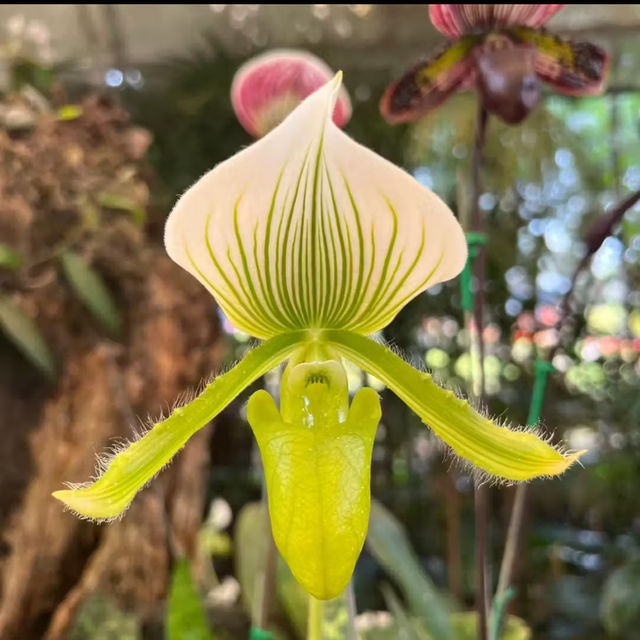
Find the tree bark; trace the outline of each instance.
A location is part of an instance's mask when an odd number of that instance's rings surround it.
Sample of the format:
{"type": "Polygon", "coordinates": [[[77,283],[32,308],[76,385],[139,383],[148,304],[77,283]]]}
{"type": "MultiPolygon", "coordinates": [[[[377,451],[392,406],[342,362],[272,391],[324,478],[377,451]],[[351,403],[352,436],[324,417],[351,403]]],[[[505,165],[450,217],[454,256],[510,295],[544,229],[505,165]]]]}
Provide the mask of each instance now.
{"type": "MultiPolygon", "coordinates": [[[[171,465],[141,493],[121,520],[100,525],[78,519],[50,495],[66,481],[84,482],[94,474],[95,454],[143,428],[137,417],[160,416],[185,392],[193,391],[220,363],[219,327],[212,298],[196,281],[169,260],[158,242],[126,215],[99,210],[108,223],[84,234],[76,249],[98,269],[116,297],[126,328],[120,340],[109,339],[60,276],[55,261],[46,260],[14,278],[0,279],[0,290],[37,323],[61,366],[55,386],[43,383],[6,339],[0,337],[0,399],[4,421],[0,457],[0,609],[0,637],[4,640],[56,640],[64,637],[80,604],[93,593],[108,595],[146,621],[159,620],[168,584],[173,548],[189,556],[194,550],[205,506],[209,428],[195,435],[171,465]]],[[[94,101],[87,104],[79,122],[44,123],[29,137],[14,140],[0,134],[0,229],[8,242],[29,258],[44,254],[80,222],[76,205],[113,186],[113,175],[137,175],[131,197],[145,199],[149,192],[136,150],[129,149],[128,125],[119,110],[94,101]]]]}

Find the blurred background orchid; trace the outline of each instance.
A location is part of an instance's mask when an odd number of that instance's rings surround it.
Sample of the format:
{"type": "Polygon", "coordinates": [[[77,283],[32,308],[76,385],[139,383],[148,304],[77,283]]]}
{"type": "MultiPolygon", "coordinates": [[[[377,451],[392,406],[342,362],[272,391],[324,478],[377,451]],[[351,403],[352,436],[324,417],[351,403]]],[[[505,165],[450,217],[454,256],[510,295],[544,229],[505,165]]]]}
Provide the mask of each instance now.
{"type": "MultiPolygon", "coordinates": [[[[255,137],[261,137],[277,125],[305,98],[325,84],[334,76],[334,72],[319,58],[305,51],[288,50],[268,51],[248,61],[235,73],[231,89],[231,100],[237,118],[248,133],[255,137]]],[[[333,118],[337,126],[343,127],[351,118],[351,103],[346,89],[342,86],[336,102],[333,118]]]]}
{"type": "Polygon", "coordinates": [[[432,24],[452,42],[432,58],[415,66],[387,89],[381,101],[381,111],[389,123],[396,123],[414,120],[440,105],[454,92],[474,88],[478,91],[485,109],[512,124],[522,121],[539,102],[542,81],[558,92],[574,96],[593,95],[601,92],[609,63],[608,55],[599,47],[588,42],[573,42],[546,31],[542,27],[564,4],[432,4],[429,11],[432,24]]]}

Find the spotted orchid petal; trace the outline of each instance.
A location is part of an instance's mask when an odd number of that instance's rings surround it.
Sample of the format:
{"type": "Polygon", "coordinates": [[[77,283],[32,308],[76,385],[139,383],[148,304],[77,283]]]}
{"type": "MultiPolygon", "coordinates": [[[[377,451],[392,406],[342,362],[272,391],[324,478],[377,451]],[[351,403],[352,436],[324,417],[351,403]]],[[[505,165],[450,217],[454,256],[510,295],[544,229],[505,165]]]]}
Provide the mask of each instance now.
{"type": "Polygon", "coordinates": [[[476,61],[473,54],[474,48],[482,42],[482,37],[475,35],[467,35],[448,45],[432,58],[424,62],[420,62],[387,88],[380,102],[380,111],[387,122],[394,124],[413,121],[440,105],[453,93],[474,85],[476,61]]]}
{"type": "Polygon", "coordinates": [[[261,339],[298,329],[342,328],[367,335],[386,326],[406,303],[428,287],[457,275],[465,263],[467,252],[464,233],[452,213],[440,199],[405,172],[349,138],[330,119],[342,80],[340,74],[304,101],[284,122],[251,146],[214,168],[182,196],[168,218],[164,243],[170,256],[207,287],[235,327],[261,339]]]}
{"type": "Polygon", "coordinates": [[[541,26],[562,8],[566,6],[565,4],[430,4],[430,18],[435,27],[443,34],[451,39],[456,39],[467,34],[499,28],[518,26],[537,28],[541,26]]]}
{"type": "MultiPolygon", "coordinates": [[[[291,50],[277,50],[265,53],[250,60],[237,71],[232,84],[231,97],[234,110],[242,126],[254,137],[262,137],[278,124],[308,96],[321,87],[334,76],[333,71],[321,60],[308,52],[291,50]]],[[[334,108],[333,117],[335,124],[341,127],[347,123],[351,115],[351,104],[346,90],[341,88],[334,108]]]]}
{"type": "Polygon", "coordinates": [[[535,71],[538,76],[557,91],[569,95],[579,96],[596,95],[602,92],[607,75],[610,61],[608,54],[601,47],[585,41],[575,42],[544,32],[524,27],[517,27],[506,31],[510,38],[519,45],[536,47],[535,71]]]}

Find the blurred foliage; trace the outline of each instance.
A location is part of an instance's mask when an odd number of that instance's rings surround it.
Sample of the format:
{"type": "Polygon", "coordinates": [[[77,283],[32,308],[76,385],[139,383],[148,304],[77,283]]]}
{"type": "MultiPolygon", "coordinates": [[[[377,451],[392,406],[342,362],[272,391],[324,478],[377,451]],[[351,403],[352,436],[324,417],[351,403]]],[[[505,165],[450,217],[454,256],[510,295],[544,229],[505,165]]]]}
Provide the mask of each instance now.
{"type": "MultiPolygon", "coordinates": [[[[409,542],[404,528],[388,509],[378,502],[373,500],[369,530],[367,536],[367,547],[386,572],[402,588],[407,611],[389,586],[382,586],[385,600],[394,616],[394,623],[383,630],[373,630],[365,633],[365,638],[405,638],[409,640],[472,640],[477,637],[477,618],[475,612],[453,612],[455,605],[450,598],[439,592],[424,569],[409,542]]],[[[531,631],[524,621],[512,616],[507,616],[501,638],[505,640],[531,640],[531,631]]]]}
{"type": "Polygon", "coordinates": [[[198,593],[193,581],[188,561],[180,558],[176,563],[173,570],[167,606],[167,640],[215,640],[209,629],[204,610],[198,593]]]}
{"type": "Polygon", "coordinates": [[[602,598],[601,611],[602,617],[606,630],[614,637],[629,640],[637,636],[640,625],[640,558],[618,569],[612,573],[605,584],[602,598]]]}
{"type": "MultiPolygon", "coordinates": [[[[262,593],[268,545],[272,544],[270,526],[266,507],[261,503],[249,503],[243,507],[238,516],[236,525],[235,544],[236,573],[242,588],[242,597],[247,613],[256,615],[262,605],[262,593]]],[[[277,637],[288,637],[285,630],[292,629],[295,637],[303,640],[306,636],[308,612],[308,595],[297,582],[283,559],[278,552],[275,580],[276,584],[275,599],[272,603],[273,625],[277,637]]],[[[324,603],[323,614],[324,619],[323,636],[324,640],[341,640],[346,637],[348,618],[346,599],[344,595],[324,603]]]]}
{"type": "Polygon", "coordinates": [[[110,292],[99,273],[92,268],[84,259],[74,252],[67,250],[62,253],[60,257],[61,268],[73,291],[97,320],[114,336],[118,335],[122,326],[122,319],[110,292]]]}
{"type": "Polygon", "coordinates": [[[67,640],[142,640],[142,636],[139,630],[138,622],[134,614],[124,612],[110,599],[100,595],[96,595],[83,603],[76,614],[75,619],[67,636],[67,640]]]}
{"type": "MultiPolygon", "coordinates": [[[[363,635],[364,640],[435,640],[435,637],[428,633],[424,620],[406,617],[387,626],[368,630],[363,635]]],[[[473,612],[452,615],[452,626],[456,640],[477,640],[477,619],[473,612]]],[[[531,640],[531,633],[524,622],[518,618],[508,616],[501,640],[531,640]]]]}
{"type": "Polygon", "coordinates": [[[434,640],[448,640],[454,638],[449,619],[450,606],[446,599],[437,592],[431,580],[422,568],[418,559],[410,545],[405,532],[400,523],[381,503],[374,501],[372,505],[369,527],[366,541],[367,547],[382,566],[395,580],[401,587],[409,608],[413,615],[423,618],[425,627],[430,633],[434,640]]]}
{"type": "Polygon", "coordinates": [[[55,377],[56,367],[53,357],[47,344],[41,333],[29,316],[7,298],[0,298],[0,328],[9,339],[25,356],[39,370],[47,377],[51,379],[55,377]]]}
{"type": "MultiPolygon", "coordinates": [[[[55,313],[68,290],[97,321],[103,332],[117,339],[124,325],[117,294],[109,283],[116,273],[127,274],[133,286],[131,259],[123,256],[144,223],[149,196],[148,175],[143,159],[151,139],[145,129],[131,125],[128,115],[108,98],[91,94],[78,105],[66,105],[66,118],[53,109],[55,100],[40,93],[31,85],[24,85],[18,92],[14,87],[0,99],[0,153],[3,159],[0,168],[0,331],[8,341],[1,340],[0,347],[3,351],[11,343],[47,377],[54,378],[56,369],[49,341],[57,323],[42,324],[42,317],[55,313]],[[38,309],[44,291],[53,297],[45,309],[38,309]],[[59,284],[58,295],[46,287],[52,282],[59,284]],[[68,117],[70,109],[75,117],[68,117]]],[[[72,324],[74,318],[66,317],[63,321],[72,324]]]]}
{"type": "Polygon", "coordinates": [[[182,193],[201,175],[252,141],[235,118],[229,98],[231,81],[240,61],[211,44],[205,43],[188,56],[167,60],[145,69],[145,75],[153,79],[141,93],[132,89],[123,96],[134,117],[153,132],[154,140],[149,152],[149,157],[167,190],[164,203],[166,211],[172,205],[176,193],[182,193]]]}

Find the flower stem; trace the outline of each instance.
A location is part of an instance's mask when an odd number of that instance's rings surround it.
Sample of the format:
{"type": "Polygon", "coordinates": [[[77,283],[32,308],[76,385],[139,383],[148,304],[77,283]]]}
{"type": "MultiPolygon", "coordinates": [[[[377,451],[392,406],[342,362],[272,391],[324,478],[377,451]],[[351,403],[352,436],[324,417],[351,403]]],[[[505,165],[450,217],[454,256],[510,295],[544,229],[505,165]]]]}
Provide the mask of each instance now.
{"type": "Polygon", "coordinates": [[[322,640],[323,636],[323,601],[317,599],[310,595],[309,598],[309,610],[307,636],[307,640],[322,640]]]}
{"type": "MultiPolygon", "coordinates": [[[[487,551],[488,529],[488,510],[489,494],[488,487],[476,480],[474,495],[475,501],[475,527],[476,575],[476,604],[478,632],[478,640],[488,640],[487,610],[487,551]]],[[[477,289],[474,299],[473,309],[475,344],[479,358],[479,375],[473,386],[477,404],[481,406],[485,400],[484,354],[483,323],[486,250],[481,247],[474,261],[473,266],[477,289]]],[[[479,234],[484,233],[484,217],[479,205],[481,188],[480,177],[483,161],[483,152],[488,118],[488,114],[479,98],[472,168],[472,232],[479,234]]],[[[474,350],[471,346],[472,358],[474,350]]]]}

